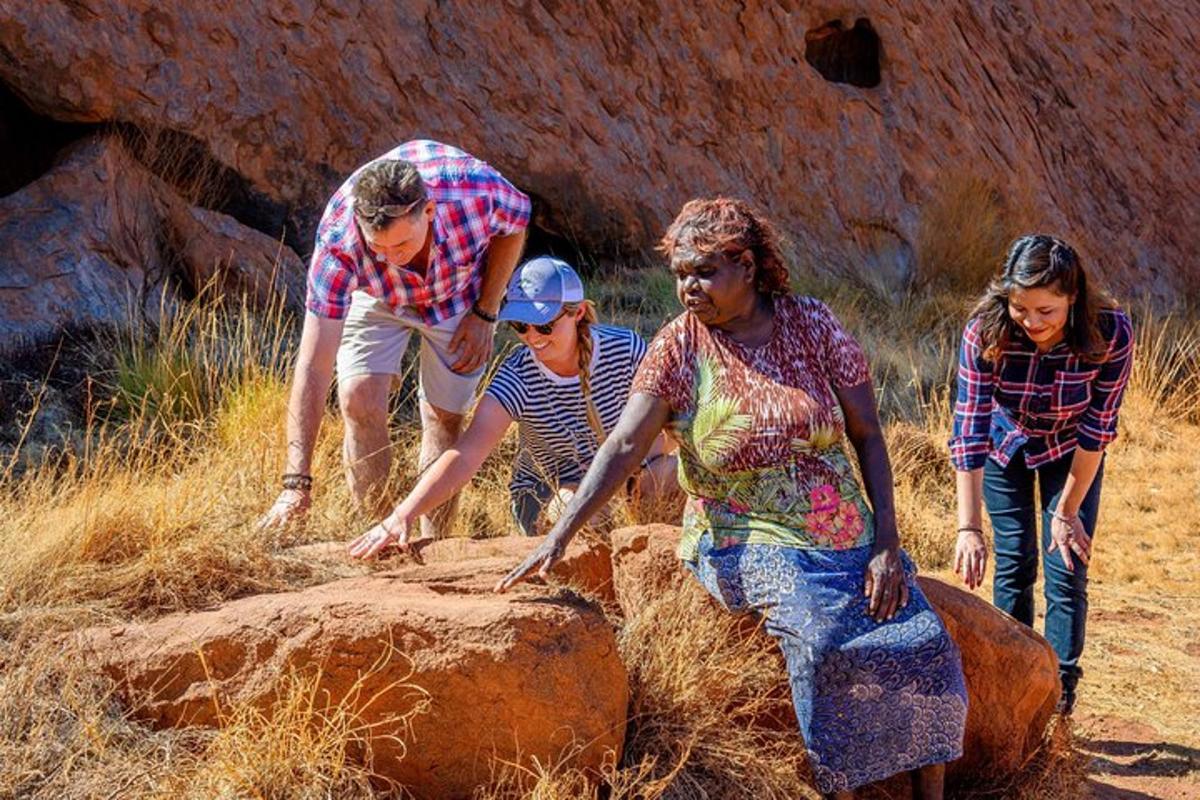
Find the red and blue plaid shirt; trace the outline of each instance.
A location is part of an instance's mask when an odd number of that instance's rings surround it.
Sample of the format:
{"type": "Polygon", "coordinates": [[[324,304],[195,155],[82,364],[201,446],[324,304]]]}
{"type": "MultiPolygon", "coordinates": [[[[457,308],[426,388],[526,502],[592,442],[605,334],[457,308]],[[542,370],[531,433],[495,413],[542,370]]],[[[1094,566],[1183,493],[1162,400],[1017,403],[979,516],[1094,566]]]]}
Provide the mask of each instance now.
{"type": "Polygon", "coordinates": [[[357,288],[385,301],[394,310],[408,305],[431,326],[467,310],[478,297],[482,281],[482,265],[490,239],[525,230],[530,218],[530,200],[489,165],[458,149],[430,140],[409,141],[387,153],[380,159],[402,159],[415,164],[435,205],[433,239],[428,268],[423,274],[403,268],[389,267],[383,257],[375,257],[367,248],[353,214],[351,191],[362,168],[354,172],[329,200],[319,225],[308,277],[307,310],[321,317],[344,319],[349,309],[351,292],[357,288]]]}
{"type": "Polygon", "coordinates": [[[1116,438],[1119,407],[1130,374],[1134,345],[1129,317],[1120,309],[1104,309],[1099,316],[1100,329],[1108,345],[1103,361],[1090,361],[1074,354],[1064,342],[1041,354],[1034,343],[1023,335],[1006,344],[995,363],[984,358],[976,318],[965,327],[960,350],[953,434],[949,443],[954,467],[962,472],[982,468],[989,456],[1003,467],[1023,446],[1026,466],[1033,468],[1071,453],[1077,446],[1087,451],[1099,451],[1116,438]]]}

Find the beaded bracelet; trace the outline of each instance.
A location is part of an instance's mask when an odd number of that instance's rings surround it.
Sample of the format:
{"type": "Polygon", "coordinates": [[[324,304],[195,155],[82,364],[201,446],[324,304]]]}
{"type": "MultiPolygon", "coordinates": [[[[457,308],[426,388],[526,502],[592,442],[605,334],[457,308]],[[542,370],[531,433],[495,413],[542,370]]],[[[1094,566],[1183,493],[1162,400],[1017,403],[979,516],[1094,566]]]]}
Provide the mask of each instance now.
{"type": "Polygon", "coordinates": [[[311,475],[299,473],[287,473],[282,476],[282,488],[286,490],[311,491],[313,483],[313,479],[311,475]]]}
{"type": "Polygon", "coordinates": [[[498,317],[485,311],[479,306],[478,301],[471,306],[470,311],[476,316],[491,324],[496,324],[498,317]]]}

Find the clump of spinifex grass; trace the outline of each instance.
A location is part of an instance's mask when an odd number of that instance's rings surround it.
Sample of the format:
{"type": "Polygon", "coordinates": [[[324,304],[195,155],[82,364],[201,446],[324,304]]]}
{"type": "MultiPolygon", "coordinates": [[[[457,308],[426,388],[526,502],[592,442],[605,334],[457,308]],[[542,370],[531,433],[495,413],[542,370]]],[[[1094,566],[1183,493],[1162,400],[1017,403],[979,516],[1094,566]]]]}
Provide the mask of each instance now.
{"type": "Polygon", "coordinates": [[[185,752],[192,735],[184,732],[153,732],[129,721],[115,700],[113,682],[89,669],[83,660],[65,650],[53,638],[17,635],[10,640],[0,637],[0,765],[0,797],[52,799],[108,796],[122,788],[134,796],[144,796],[145,789],[171,770],[171,761],[185,752]]]}
{"type": "Polygon", "coordinates": [[[655,599],[625,623],[618,642],[632,682],[631,716],[622,772],[613,776],[615,796],[643,798],[800,798],[817,796],[807,784],[807,756],[795,727],[762,723],[789,719],[791,699],[778,691],[786,668],[774,642],[747,634],[745,620],[713,608],[699,607],[689,592],[674,592],[655,599]]]}
{"type": "Polygon", "coordinates": [[[364,688],[371,677],[400,654],[389,646],[369,669],[335,703],[321,687],[320,669],[297,670],[281,677],[273,701],[264,708],[249,702],[219,709],[220,728],[209,735],[204,743],[161,788],[162,796],[300,798],[371,798],[385,792],[390,796],[401,794],[404,789],[374,772],[370,758],[372,747],[386,740],[399,759],[405,756],[413,718],[429,711],[428,693],[403,677],[367,696],[364,688]],[[401,694],[400,710],[367,723],[365,713],[384,700],[394,705],[401,694]]]}

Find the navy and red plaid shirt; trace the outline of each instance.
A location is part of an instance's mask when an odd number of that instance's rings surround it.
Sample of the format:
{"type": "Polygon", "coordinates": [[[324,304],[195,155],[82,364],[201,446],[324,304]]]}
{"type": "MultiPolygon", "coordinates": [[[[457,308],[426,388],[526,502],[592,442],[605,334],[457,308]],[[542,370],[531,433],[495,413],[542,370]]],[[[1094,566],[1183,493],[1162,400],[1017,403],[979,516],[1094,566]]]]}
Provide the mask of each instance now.
{"type": "Polygon", "coordinates": [[[1041,354],[1034,343],[1023,335],[1006,344],[995,363],[984,358],[976,318],[965,327],[960,350],[953,434],[949,443],[954,467],[962,472],[982,468],[989,456],[1003,467],[1024,446],[1026,466],[1033,468],[1071,453],[1077,446],[1087,451],[1099,451],[1116,438],[1119,407],[1130,374],[1134,345],[1129,317],[1120,309],[1104,309],[1099,316],[1100,330],[1108,345],[1103,361],[1090,361],[1074,354],[1064,342],[1041,354]]]}
{"type": "Polygon", "coordinates": [[[430,326],[467,310],[478,297],[482,281],[482,264],[490,239],[526,229],[530,215],[530,200],[489,165],[458,149],[428,139],[405,142],[380,159],[403,159],[415,164],[435,205],[432,246],[428,268],[423,274],[403,268],[389,267],[383,258],[374,256],[367,248],[353,214],[351,191],[362,168],[353,173],[329,200],[319,225],[308,277],[307,310],[321,317],[341,319],[348,314],[351,292],[357,288],[385,301],[393,310],[408,305],[430,326]]]}

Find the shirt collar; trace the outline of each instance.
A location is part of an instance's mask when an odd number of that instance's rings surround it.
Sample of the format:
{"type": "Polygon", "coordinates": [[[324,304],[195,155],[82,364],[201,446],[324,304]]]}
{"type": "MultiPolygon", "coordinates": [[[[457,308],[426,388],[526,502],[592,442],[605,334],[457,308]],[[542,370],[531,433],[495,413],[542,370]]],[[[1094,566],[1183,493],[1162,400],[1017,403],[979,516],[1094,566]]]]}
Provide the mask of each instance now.
{"type": "MultiPolygon", "coordinates": [[[[1039,352],[1037,346],[1022,329],[1018,329],[1016,337],[1010,339],[1010,345],[1016,345],[1019,350],[1026,352],[1035,353],[1039,352]]],[[[1067,340],[1065,337],[1048,350],[1040,355],[1048,355],[1068,348],[1067,340]]]]}

